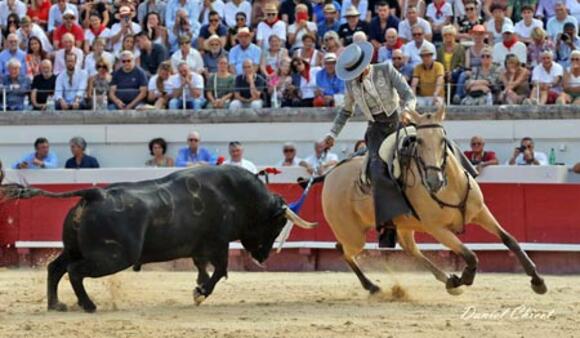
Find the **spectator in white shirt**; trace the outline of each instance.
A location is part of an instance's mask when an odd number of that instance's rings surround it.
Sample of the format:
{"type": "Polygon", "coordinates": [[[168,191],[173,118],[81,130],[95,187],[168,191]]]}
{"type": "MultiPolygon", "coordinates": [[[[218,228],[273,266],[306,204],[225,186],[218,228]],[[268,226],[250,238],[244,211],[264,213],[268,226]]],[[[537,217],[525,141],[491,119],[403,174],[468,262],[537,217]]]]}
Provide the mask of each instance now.
{"type": "Polygon", "coordinates": [[[553,61],[553,52],[550,50],[545,50],[541,52],[541,62],[533,68],[532,79],[533,88],[530,97],[531,101],[524,101],[524,103],[528,103],[544,105],[548,103],[554,103],[561,91],[561,85],[563,74],[563,67],[553,61]]]}
{"type": "Polygon", "coordinates": [[[515,148],[514,152],[512,156],[508,162],[509,165],[548,165],[548,159],[545,153],[534,151],[534,140],[530,137],[524,137],[521,141],[519,147],[515,148]]]}
{"type": "Polygon", "coordinates": [[[229,165],[233,165],[241,167],[249,171],[255,175],[258,171],[254,163],[250,161],[243,158],[244,149],[242,145],[239,141],[234,141],[230,142],[228,147],[229,151],[230,159],[225,161],[224,160],[224,164],[229,165]]]}
{"type": "Polygon", "coordinates": [[[398,35],[405,43],[413,40],[412,31],[412,26],[418,25],[423,28],[424,38],[430,41],[432,36],[431,24],[426,20],[418,15],[418,11],[416,6],[410,6],[407,8],[406,19],[401,21],[400,22],[398,28],[398,35]]]}
{"type": "Polygon", "coordinates": [[[304,35],[311,34],[316,36],[317,28],[317,24],[309,20],[308,7],[304,4],[300,4],[296,6],[295,15],[295,22],[288,27],[288,42],[291,46],[290,50],[295,51],[303,46],[302,38],[304,35]]]}
{"type": "Polygon", "coordinates": [[[189,109],[198,110],[202,109],[206,101],[204,95],[204,81],[201,75],[191,70],[188,63],[182,60],[177,67],[177,74],[172,75],[168,80],[169,84],[173,90],[169,104],[169,109],[189,109]]]}
{"type": "Polygon", "coordinates": [[[514,27],[510,24],[506,24],[502,30],[502,41],[497,43],[494,45],[492,54],[494,63],[499,66],[503,66],[505,59],[508,54],[515,54],[520,62],[520,63],[525,64],[527,60],[527,49],[526,45],[522,42],[518,41],[516,36],[514,33],[514,27]]]}
{"type": "Polygon", "coordinates": [[[68,0],[59,0],[53,5],[52,5],[49,11],[48,22],[48,32],[49,34],[57,27],[64,23],[63,19],[63,15],[66,10],[71,10],[74,14],[75,18],[79,18],[77,6],[73,4],[68,3],[68,0]]]}
{"type": "Polygon", "coordinates": [[[106,44],[106,40],[102,38],[96,38],[92,44],[92,51],[85,57],[84,62],[84,68],[87,72],[89,76],[94,76],[97,72],[96,65],[96,61],[101,58],[107,61],[109,65],[115,65],[115,56],[109,52],[105,50],[106,44]]]}
{"type": "Polygon", "coordinates": [[[296,146],[292,142],[288,142],[283,145],[283,153],[284,159],[277,163],[277,167],[294,167],[301,166],[306,167],[306,162],[298,157],[297,156],[296,146]]]}
{"type": "Polygon", "coordinates": [[[16,32],[20,42],[20,49],[27,50],[28,43],[31,37],[35,37],[39,39],[42,46],[42,48],[45,52],[50,53],[53,51],[53,47],[45,32],[42,27],[37,24],[32,22],[28,16],[25,16],[20,23],[20,28],[16,32]]]}
{"type": "Polygon", "coordinates": [[[75,40],[74,36],[70,33],[65,33],[62,38],[62,48],[55,52],[54,60],[54,72],[56,76],[68,68],[65,63],[65,56],[72,53],[76,55],[76,69],[81,69],[83,61],[84,55],[83,51],[75,46],[75,40]]]}
{"type": "MultiPolygon", "coordinates": [[[[408,59],[408,64],[413,68],[417,65],[423,63],[420,55],[420,50],[425,46],[429,46],[432,50],[436,50],[434,45],[425,39],[424,30],[420,25],[416,25],[412,27],[412,34],[413,40],[405,44],[403,48],[404,53],[408,59]]],[[[435,53],[434,58],[437,57],[435,53]]]]}
{"type": "Polygon", "coordinates": [[[578,31],[578,24],[576,19],[574,16],[568,15],[567,9],[565,3],[561,2],[557,2],[554,8],[556,16],[548,20],[546,27],[547,32],[549,37],[554,41],[558,39],[563,30],[564,25],[569,22],[574,24],[576,27],[576,31],[578,31]]]}
{"type": "Polygon", "coordinates": [[[19,0],[5,0],[0,3],[0,24],[3,28],[7,26],[7,20],[9,15],[13,13],[17,15],[20,20],[26,15],[27,9],[26,4],[19,0]]]}
{"type": "Polygon", "coordinates": [[[284,21],[278,19],[278,10],[277,5],[273,2],[268,2],[264,8],[264,12],[266,17],[264,21],[260,22],[257,27],[257,45],[263,49],[261,50],[268,50],[269,46],[269,37],[272,35],[277,35],[281,40],[283,46],[286,42],[286,25],[284,21]]]}
{"type": "Polygon", "coordinates": [[[122,43],[126,35],[131,35],[133,36],[141,32],[142,29],[140,25],[132,21],[131,21],[134,14],[130,7],[126,6],[122,6],[120,9],[118,14],[119,22],[114,24],[111,28],[110,33],[110,40],[113,47],[113,51],[116,53],[122,50],[122,43]]]}
{"type": "Polygon", "coordinates": [[[534,42],[531,36],[534,28],[538,27],[543,28],[543,21],[533,18],[534,12],[534,7],[530,5],[524,5],[521,10],[522,20],[517,23],[514,30],[519,40],[527,44],[534,42]]]}
{"type": "Polygon", "coordinates": [[[513,26],[513,23],[509,17],[508,19],[505,15],[506,9],[504,5],[499,3],[494,2],[490,7],[490,11],[494,17],[486,22],[485,26],[486,30],[491,38],[490,44],[494,44],[502,41],[502,34],[504,26],[509,23],[513,26]]]}
{"type": "Polygon", "coordinates": [[[431,23],[431,28],[433,32],[433,41],[442,41],[442,34],[441,36],[442,27],[451,23],[453,17],[453,13],[452,6],[445,0],[435,0],[427,6],[426,16],[427,20],[431,23]]]}
{"type": "Polygon", "coordinates": [[[252,18],[252,5],[248,1],[244,0],[231,0],[225,4],[225,10],[224,8],[225,16],[225,21],[228,27],[236,27],[236,17],[237,13],[242,12],[246,15],[246,18],[252,18]]]}
{"type": "Polygon", "coordinates": [[[54,97],[56,110],[72,110],[85,109],[86,105],[84,101],[88,78],[86,71],[76,67],[77,63],[77,57],[74,53],[66,54],[66,70],[62,72],[57,76],[54,97]]]}
{"type": "Polygon", "coordinates": [[[326,145],[322,142],[315,142],[314,147],[315,153],[304,160],[307,165],[307,171],[312,175],[320,176],[327,172],[331,168],[338,163],[338,157],[335,153],[327,152],[325,149],[326,145]]]}
{"type": "Polygon", "coordinates": [[[185,35],[180,37],[179,42],[179,49],[171,55],[171,62],[174,69],[177,69],[179,64],[185,61],[192,71],[199,73],[203,72],[204,64],[203,59],[199,51],[192,48],[191,43],[191,39],[185,35]]]}

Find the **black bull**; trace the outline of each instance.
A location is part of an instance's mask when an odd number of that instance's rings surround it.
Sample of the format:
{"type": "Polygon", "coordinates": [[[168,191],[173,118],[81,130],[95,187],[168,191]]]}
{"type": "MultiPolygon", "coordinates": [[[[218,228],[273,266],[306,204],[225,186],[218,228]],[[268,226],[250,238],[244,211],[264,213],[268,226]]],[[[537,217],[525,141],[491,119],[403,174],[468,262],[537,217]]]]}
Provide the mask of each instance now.
{"type": "Polygon", "coordinates": [[[25,198],[44,196],[61,198],[80,197],[80,201],[69,211],[64,222],[63,235],[64,250],[48,267],[47,294],[49,310],[66,310],[66,306],[59,302],[57,294],[58,284],[65,273],[69,273],[69,278],[80,305],[87,312],[95,311],[96,307],[87,294],[83,285],[83,278],[107,276],[132,266],[138,267],[144,263],[165,261],[180,258],[191,257],[198,270],[197,286],[194,290],[194,300],[198,304],[211,294],[217,282],[227,275],[229,242],[239,240],[255,260],[262,262],[268,257],[274,242],[288,220],[304,228],[311,228],[317,225],[302,220],[288,208],[282,198],[268,191],[265,185],[257,177],[246,170],[235,166],[224,166],[216,168],[199,168],[180,171],[160,179],[131,183],[113,184],[104,189],[98,188],[62,193],[54,193],[15,186],[4,186],[0,191],[4,199],[25,198]],[[215,267],[211,277],[206,270],[208,263],[215,267]]]}

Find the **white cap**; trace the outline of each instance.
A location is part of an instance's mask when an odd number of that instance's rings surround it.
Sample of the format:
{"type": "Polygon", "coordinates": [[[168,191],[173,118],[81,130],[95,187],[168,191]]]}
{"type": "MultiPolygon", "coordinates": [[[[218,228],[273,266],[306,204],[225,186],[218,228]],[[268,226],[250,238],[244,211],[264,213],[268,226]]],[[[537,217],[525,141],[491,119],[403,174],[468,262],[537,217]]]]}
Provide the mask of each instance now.
{"type": "Polygon", "coordinates": [[[507,23],[503,25],[502,30],[502,34],[505,33],[514,33],[514,26],[511,24],[507,23]]]}

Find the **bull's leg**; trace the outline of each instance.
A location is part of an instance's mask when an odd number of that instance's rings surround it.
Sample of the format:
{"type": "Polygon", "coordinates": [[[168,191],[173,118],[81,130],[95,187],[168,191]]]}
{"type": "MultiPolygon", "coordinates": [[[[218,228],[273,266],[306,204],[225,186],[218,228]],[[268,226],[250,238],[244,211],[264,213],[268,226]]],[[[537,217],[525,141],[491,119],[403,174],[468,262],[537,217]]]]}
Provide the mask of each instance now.
{"type": "Polygon", "coordinates": [[[198,271],[197,284],[198,286],[202,285],[207,282],[210,278],[209,274],[207,272],[207,267],[208,263],[206,259],[204,258],[193,258],[194,265],[195,265],[198,271]]]}
{"type": "Polygon", "coordinates": [[[404,250],[409,254],[415,258],[426,268],[434,275],[437,280],[442,282],[442,283],[446,284],[449,278],[448,274],[435,265],[431,260],[424,256],[417,246],[414,237],[414,231],[405,229],[398,229],[397,231],[398,233],[399,243],[404,250]]]}
{"type": "Polygon", "coordinates": [[[218,281],[223,277],[227,277],[228,253],[229,253],[228,246],[227,242],[225,247],[221,248],[221,250],[215,250],[209,260],[209,262],[214,266],[214,271],[210,278],[205,282],[201,285],[197,286],[194,290],[194,301],[196,305],[200,305],[213,291],[218,281]]]}
{"type": "Polygon", "coordinates": [[[69,257],[67,253],[63,252],[54,260],[48,265],[47,290],[48,310],[64,311],[68,310],[67,309],[66,305],[58,301],[58,285],[60,281],[63,276],[67,271],[67,267],[69,263],[69,257]]]}
{"type": "Polygon", "coordinates": [[[473,222],[482,226],[482,228],[501,239],[504,244],[516,255],[528,276],[532,277],[531,284],[533,291],[539,294],[543,294],[547,292],[547,288],[543,279],[538,273],[535,265],[526,253],[522,249],[514,237],[505,230],[501,226],[485,205],[482,210],[473,221],[473,222]]]}
{"type": "Polygon", "coordinates": [[[466,265],[460,278],[453,274],[447,279],[446,284],[447,291],[451,294],[457,294],[457,288],[463,285],[469,286],[473,284],[477,268],[478,262],[477,256],[459,240],[456,235],[447,228],[439,227],[426,227],[430,230],[429,232],[433,237],[441,243],[449,248],[455,253],[463,258],[466,263],[466,265]]]}
{"type": "Polygon", "coordinates": [[[112,274],[125,269],[133,265],[134,261],[126,258],[125,250],[117,246],[110,245],[99,249],[96,254],[88,255],[83,259],[72,263],[68,265],[68,272],[71,284],[78,299],[78,304],[87,312],[91,313],[95,311],[96,307],[86,292],[83,283],[83,279],[87,277],[96,278],[112,274]]]}
{"type": "Polygon", "coordinates": [[[356,275],[362,285],[364,289],[370,292],[370,294],[374,294],[380,291],[380,288],[370,281],[362,271],[356,263],[352,256],[345,254],[343,247],[341,243],[337,243],[336,248],[343,256],[346,262],[356,275]]]}

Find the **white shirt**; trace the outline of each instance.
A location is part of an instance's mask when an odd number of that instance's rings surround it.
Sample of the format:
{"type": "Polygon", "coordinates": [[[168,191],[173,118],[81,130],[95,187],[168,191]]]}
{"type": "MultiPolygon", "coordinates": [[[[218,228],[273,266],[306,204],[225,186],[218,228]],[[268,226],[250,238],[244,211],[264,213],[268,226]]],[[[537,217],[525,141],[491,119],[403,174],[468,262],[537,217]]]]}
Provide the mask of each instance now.
{"type": "MultiPolygon", "coordinates": [[[[49,10],[48,23],[48,31],[51,32],[57,27],[63,24],[63,20],[62,15],[64,11],[61,12],[57,4],[53,4],[49,10]]],[[[65,9],[65,10],[70,10],[74,12],[76,18],[75,23],[78,23],[79,14],[78,13],[77,6],[73,4],[67,3],[65,9]]]]}
{"type": "Polygon", "coordinates": [[[69,104],[74,102],[77,98],[82,100],[84,98],[86,89],[87,88],[88,78],[86,71],[81,69],[76,69],[73,74],[72,80],[72,84],[66,71],[64,71],[58,75],[56,79],[55,92],[54,98],[56,102],[62,98],[69,104]]]}
{"type": "MultiPolygon", "coordinates": [[[[315,171],[319,171],[319,169],[320,165],[324,165],[331,161],[335,161],[338,162],[338,157],[335,153],[328,152],[324,158],[319,163],[319,159],[317,158],[316,154],[314,154],[306,158],[304,161],[310,165],[315,171]]],[[[324,173],[317,172],[318,176],[319,175],[324,173]]]]}
{"type": "MultiPolygon", "coordinates": [[[[398,29],[398,33],[399,37],[407,41],[413,40],[412,35],[412,26],[408,20],[409,19],[404,20],[399,22],[398,29]]],[[[432,35],[431,24],[426,20],[422,18],[418,17],[417,22],[413,25],[418,25],[423,28],[424,35],[432,35]]]]}
{"type": "Polygon", "coordinates": [[[574,16],[576,18],[577,22],[580,22],[580,1],[576,0],[567,0],[566,5],[566,6],[570,13],[570,15],[574,16]]]}
{"type": "MultiPolygon", "coordinates": [[[[65,55],[65,49],[60,49],[55,52],[55,56],[53,70],[55,75],[58,75],[62,72],[66,70],[65,55]]],[[[84,54],[82,50],[76,47],[72,47],[72,51],[76,56],[76,64],[75,68],[77,71],[81,69],[83,62],[84,58],[84,54]]]]}
{"type": "Polygon", "coordinates": [[[426,40],[423,40],[422,46],[417,47],[415,42],[416,41],[412,40],[408,42],[403,46],[403,52],[408,58],[408,62],[413,68],[417,65],[423,63],[419,54],[421,48],[425,45],[430,45],[435,53],[433,57],[435,61],[436,57],[437,59],[436,50],[433,44],[426,40]]]}
{"type": "MultiPolygon", "coordinates": [[[[87,72],[89,76],[93,76],[97,73],[96,66],[96,62],[94,54],[94,52],[91,52],[85,57],[84,62],[84,68],[87,72]]],[[[107,61],[108,62],[110,67],[112,68],[114,66],[115,62],[115,56],[107,51],[103,51],[100,57],[107,61]]]]}
{"type": "MultiPolygon", "coordinates": [[[[84,35],[86,43],[91,47],[96,37],[95,36],[91,29],[85,29],[84,31],[84,35]]],[[[99,35],[99,37],[108,40],[111,36],[111,31],[109,28],[105,28],[99,35]]]]}
{"type": "Polygon", "coordinates": [[[257,33],[256,41],[262,41],[262,46],[261,46],[263,50],[267,50],[269,47],[269,39],[271,35],[277,35],[282,41],[282,46],[284,46],[287,39],[286,34],[286,25],[284,21],[279,20],[275,23],[273,27],[272,27],[263,21],[258,24],[257,29],[257,33]]]}
{"type": "Polygon", "coordinates": [[[246,16],[247,22],[251,22],[252,6],[248,1],[244,0],[237,6],[233,1],[229,1],[229,2],[225,4],[224,15],[227,26],[232,27],[236,27],[236,14],[239,12],[244,12],[246,16]]]}
{"type": "Polygon", "coordinates": [[[53,47],[51,43],[43,29],[38,25],[32,22],[31,26],[31,30],[27,39],[20,27],[16,32],[20,42],[24,42],[25,46],[28,46],[28,39],[31,37],[36,37],[40,40],[42,47],[45,52],[50,53],[53,51],[53,47]]]}
{"type": "Polygon", "coordinates": [[[532,82],[547,83],[554,83],[557,77],[563,77],[563,67],[559,64],[553,61],[549,73],[541,63],[535,66],[533,70],[532,77],[532,82]]]}
{"type": "MultiPolygon", "coordinates": [[[[297,31],[297,24],[295,23],[288,27],[288,34],[295,34],[295,41],[293,45],[292,44],[292,49],[296,49],[304,47],[303,46],[302,37],[307,33],[306,29],[301,29],[297,31]]],[[[317,30],[317,26],[315,22],[307,21],[306,23],[308,31],[313,32],[311,33],[316,34],[317,30]]]]}
{"type": "MultiPolygon", "coordinates": [[[[368,10],[368,0],[360,0],[358,6],[356,6],[358,10],[360,13],[360,20],[362,20],[366,21],[366,18],[368,10]]],[[[345,15],[348,9],[353,5],[351,0],[343,0],[342,3],[341,11],[340,16],[340,23],[345,23],[346,19],[345,15]]]]}
{"type": "Polygon", "coordinates": [[[300,77],[301,82],[300,83],[300,87],[301,95],[302,99],[310,99],[314,98],[315,94],[315,90],[318,88],[316,84],[316,75],[321,68],[322,67],[312,67],[310,70],[310,77],[308,82],[304,77],[300,77]]]}
{"type": "Polygon", "coordinates": [[[527,63],[527,49],[526,45],[522,42],[518,41],[508,50],[502,42],[496,43],[493,48],[492,54],[493,62],[503,67],[505,59],[508,54],[515,54],[518,58],[519,62],[523,64],[527,63]]]}
{"type": "Polygon", "coordinates": [[[191,70],[197,73],[200,73],[204,66],[203,59],[200,53],[194,48],[190,48],[188,55],[184,59],[181,49],[178,50],[172,54],[171,58],[171,62],[174,70],[177,70],[179,63],[183,61],[187,62],[191,70]]]}
{"type": "MultiPolygon", "coordinates": [[[[545,153],[534,151],[534,159],[538,161],[539,165],[548,165],[548,159],[545,153]]],[[[522,153],[521,153],[516,157],[515,161],[515,165],[528,165],[528,164],[524,159],[524,157],[522,153]]],[[[505,164],[509,164],[509,160],[508,162],[505,164]]]]}
{"type": "MultiPolygon", "coordinates": [[[[485,27],[487,32],[491,32],[493,36],[493,44],[497,43],[502,41],[503,37],[502,36],[502,32],[500,31],[504,28],[500,28],[500,30],[498,33],[495,29],[495,22],[493,18],[492,18],[485,23],[485,27]]],[[[504,20],[503,25],[510,24],[514,25],[512,24],[514,23],[510,19],[506,17],[504,20]]]]}
{"type": "Polygon", "coordinates": [[[523,38],[527,39],[531,38],[531,34],[533,30],[537,27],[543,28],[543,22],[540,20],[533,18],[532,17],[532,22],[530,26],[526,26],[524,21],[523,19],[516,24],[514,28],[516,34],[523,38]]]}
{"type": "Polygon", "coordinates": [[[7,27],[7,21],[9,14],[16,13],[21,20],[26,14],[27,12],[27,5],[19,0],[15,0],[14,6],[11,11],[9,8],[6,0],[1,2],[0,3],[0,23],[3,27],[7,27]]]}
{"type": "Polygon", "coordinates": [[[249,171],[254,174],[257,174],[258,171],[255,165],[250,161],[242,158],[240,162],[233,162],[229,160],[224,161],[224,164],[228,165],[232,165],[241,167],[249,171]]]}
{"type": "MultiPolygon", "coordinates": [[[[148,87],[148,91],[151,92],[155,93],[156,95],[160,94],[157,87],[157,83],[158,75],[156,74],[149,80],[148,87]]],[[[166,93],[171,94],[175,88],[173,87],[172,83],[169,78],[169,79],[165,80],[163,84],[163,89],[166,93]]]]}
{"type": "MultiPolygon", "coordinates": [[[[116,35],[120,32],[122,28],[122,24],[120,23],[115,23],[111,28],[109,37],[112,37],[116,35]]],[[[131,27],[132,33],[128,32],[129,34],[134,35],[135,35],[141,32],[141,26],[136,23],[132,21],[131,22],[131,27]]],[[[118,41],[118,42],[113,45],[112,48],[115,53],[120,51],[122,47],[122,43],[125,36],[123,34],[118,41]]]]}
{"type": "Polygon", "coordinates": [[[569,22],[574,24],[576,27],[576,32],[578,32],[578,23],[575,17],[568,15],[564,20],[560,22],[557,18],[558,17],[554,17],[548,20],[546,28],[549,37],[555,42],[558,35],[558,34],[562,33],[564,25],[569,22]]]}
{"type": "Polygon", "coordinates": [[[294,157],[292,161],[291,165],[285,165],[285,160],[280,160],[282,161],[278,162],[276,166],[278,167],[282,167],[287,166],[296,167],[300,166],[300,162],[304,161],[303,160],[297,157],[294,157]]]}
{"type": "MultiPolygon", "coordinates": [[[[192,83],[194,88],[201,90],[201,94],[200,98],[204,98],[204,81],[201,75],[191,71],[192,79],[192,83]]],[[[180,74],[173,74],[168,80],[168,85],[172,87],[173,92],[174,92],[182,87],[181,78],[180,74]]],[[[185,93],[186,100],[193,99],[190,94],[188,89],[185,93]]]]}
{"type": "Polygon", "coordinates": [[[436,25],[440,25],[445,23],[448,17],[452,17],[453,15],[453,10],[451,5],[450,5],[447,1],[441,10],[442,14],[439,18],[437,15],[437,12],[433,2],[427,6],[426,13],[426,17],[431,19],[432,22],[436,25]]]}

